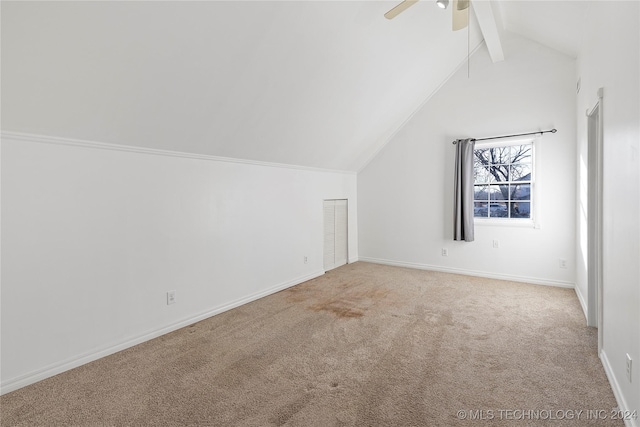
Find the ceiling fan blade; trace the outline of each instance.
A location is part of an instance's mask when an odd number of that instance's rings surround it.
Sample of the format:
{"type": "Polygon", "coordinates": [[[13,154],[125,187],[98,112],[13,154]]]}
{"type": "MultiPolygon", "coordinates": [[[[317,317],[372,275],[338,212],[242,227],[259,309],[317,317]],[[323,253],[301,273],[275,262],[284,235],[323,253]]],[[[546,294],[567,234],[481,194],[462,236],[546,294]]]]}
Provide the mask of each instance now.
{"type": "Polygon", "coordinates": [[[396,16],[413,5],[419,1],[417,0],[405,0],[384,14],[385,18],[390,19],[394,18],[396,16]]]}
{"type": "Polygon", "coordinates": [[[464,28],[468,26],[469,0],[453,0],[452,15],[452,26],[453,32],[464,28]]]}

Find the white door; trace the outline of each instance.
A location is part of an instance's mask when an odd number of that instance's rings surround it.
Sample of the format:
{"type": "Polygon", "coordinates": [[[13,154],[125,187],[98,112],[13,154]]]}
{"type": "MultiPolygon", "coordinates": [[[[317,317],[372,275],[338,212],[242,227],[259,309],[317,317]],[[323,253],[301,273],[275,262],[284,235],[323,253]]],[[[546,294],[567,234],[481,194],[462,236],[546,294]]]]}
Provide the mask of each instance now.
{"type": "Polygon", "coordinates": [[[346,264],[348,260],[348,229],[347,224],[348,214],[347,216],[348,209],[347,200],[324,200],[324,270],[327,271],[340,266],[346,264]]]}

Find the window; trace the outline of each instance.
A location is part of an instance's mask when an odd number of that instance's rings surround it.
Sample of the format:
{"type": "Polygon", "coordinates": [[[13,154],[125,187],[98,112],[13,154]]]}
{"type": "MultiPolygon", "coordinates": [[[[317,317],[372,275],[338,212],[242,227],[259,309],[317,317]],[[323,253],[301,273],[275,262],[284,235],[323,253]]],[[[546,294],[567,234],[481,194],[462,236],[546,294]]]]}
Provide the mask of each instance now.
{"type": "Polygon", "coordinates": [[[497,146],[493,144],[477,144],[474,153],[474,218],[532,219],[532,201],[533,141],[521,142],[514,144],[497,146]]]}

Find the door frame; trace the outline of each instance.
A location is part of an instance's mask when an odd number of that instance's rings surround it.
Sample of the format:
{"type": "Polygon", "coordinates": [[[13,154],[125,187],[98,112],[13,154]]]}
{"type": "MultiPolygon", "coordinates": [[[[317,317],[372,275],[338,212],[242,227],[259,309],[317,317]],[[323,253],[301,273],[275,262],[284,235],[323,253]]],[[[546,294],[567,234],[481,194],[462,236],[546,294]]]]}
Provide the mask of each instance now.
{"type": "Polygon", "coordinates": [[[588,200],[587,240],[588,244],[587,269],[588,282],[587,325],[598,328],[598,354],[602,351],[603,326],[603,183],[603,87],[597,90],[597,102],[591,109],[587,110],[587,137],[588,159],[587,164],[588,200]]]}

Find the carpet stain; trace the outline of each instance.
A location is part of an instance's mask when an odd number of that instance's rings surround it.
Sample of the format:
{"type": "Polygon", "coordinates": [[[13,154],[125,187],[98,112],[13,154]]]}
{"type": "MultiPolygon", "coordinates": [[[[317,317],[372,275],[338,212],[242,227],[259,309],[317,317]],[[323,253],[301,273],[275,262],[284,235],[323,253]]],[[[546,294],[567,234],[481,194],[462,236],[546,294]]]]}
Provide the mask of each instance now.
{"type": "Polygon", "coordinates": [[[325,301],[313,305],[308,308],[311,310],[317,312],[324,311],[333,314],[339,318],[358,318],[363,316],[364,312],[355,308],[345,307],[344,304],[339,301],[325,301]]]}
{"type": "Polygon", "coordinates": [[[302,284],[285,290],[287,301],[295,304],[306,303],[305,309],[316,312],[328,312],[342,319],[359,318],[364,316],[367,311],[376,306],[381,306],[383,301],[385,307],[393,306],[396,301],[391,290],[377,287],[373,287],[360,280],[341,283],[339,286],[327,287],[318,286],[312,287],[302,284]]]}

